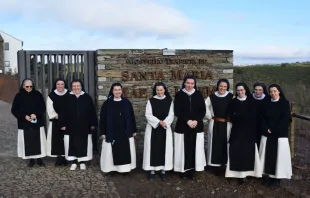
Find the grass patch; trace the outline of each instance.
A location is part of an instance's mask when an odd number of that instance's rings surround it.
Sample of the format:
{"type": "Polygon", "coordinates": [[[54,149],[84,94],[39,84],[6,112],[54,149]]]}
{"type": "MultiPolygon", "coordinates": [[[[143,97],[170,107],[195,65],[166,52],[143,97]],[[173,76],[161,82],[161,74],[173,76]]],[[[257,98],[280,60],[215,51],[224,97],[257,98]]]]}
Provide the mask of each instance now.
{"type": "Polygon", "coordinates": [[[292,65],[288,66],[280,66],[264,65],[262,66],[234,67],[234,83],[242,81],[246,83],[252,91],[252,87],[255,82],[264,82],[267,86],[273,83],[278,83],[282,87],[283,91],[289,101],[295,102],[297,114],[298,113],[310,116],[310,66],[296,66],[292,65]]]}

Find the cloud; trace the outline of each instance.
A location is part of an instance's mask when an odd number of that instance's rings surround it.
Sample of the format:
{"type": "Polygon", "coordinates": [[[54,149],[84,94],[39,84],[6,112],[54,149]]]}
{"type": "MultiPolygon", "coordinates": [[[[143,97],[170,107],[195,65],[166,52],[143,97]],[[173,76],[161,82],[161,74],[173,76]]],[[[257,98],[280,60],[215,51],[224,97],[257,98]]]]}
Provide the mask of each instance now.
{"type": "Polygon", "coordinates": [[[302,48],[293,48],[281,46],[267,46],[258,45],[248,48],[247,46],[216,42],[217,43],[207,43],[206,41],[197,39],[190,38],[159,40],[154,39],[154,37],[142,37],[135,40],[128,40],[124,38],[121,39],[112,37],[107,37],[96,34],[90,34],[86,32],[78,32],[66,33],[66,31],[57,35],[53,35],[47,39],[43,37],[39,39],[35,37],[28,37],[25,43],[25,49],[38,50],[86,50],[109,49],[113,48],[116,49],[132,49],[136,48],[147,49],[153,48],[158,49],[168,48],[171,49],[200,49],[221,50],[230,49],[234,50],[234,65],[247,64],[274,64],[286,62],[297,62],[310,61],[310,51],[302,48]]]}
{"type": "Polygon", "coordinates": [[[282,46],[254,46],[250,49],[243,49],[243,50],[239,52],[238,56],[245,58],[252,59],[306,59],[310,59],[310,50],[306,48],[298,48],[282,46]]]}
{"type": "MultiPolygon", "coordinates": [[[[14,16],[14,21],[0,20],[2,30],[24,41],[24,50],[94,50],[104,48],[155,48],[160,49],[164,48],[177,49],[203,49],[234,50],[234,64],[297,62],[296,61],[310,60],[309,42],[295,42],[287,40],[281,43],[272,37],[264,38],[261,35],[241,38],[236,34],[227,34],[227,31],[222,31],[221,26],[213,24],[210,30],[210,24],[198,28],[202,31],[197,31],[197,23],[187,18],[184,14],[172,7],[177,2],[173,0],[130,0],[92,0],[90,4],[85,1],[79,0],[75,1],[71,0],[48,0],[44,1],[34,0],[27,0],[27,4],[20,0],[9,0],[1,2],[0,8],[1,16],[14,16]]],[[[236,12],[226,15],[233,19],[238,19],[242,20],[244,17],[236,12]]]]}
{"type": "Polygon", "coordinates": [[[235,50],[234,57],[234,63],[238,65],[239,63],[240,65],[247,64],[276,64],[288,62],[303,62],[310,61],[310,50],[306,48],[299,48],[279,46],[253,46],[253,48],[249,49],[247,49],[235,50]]]}
{"type": "Polygon", "coordinates": [[[234,64],[255,64],[276,63],[304,61],[310,61],[310,51],[307,47],[303,48],[274,45],[258,45],[240,44],[232,42],[224,42],[218,41],[209,42],[207,39],[191,37],[168,39],[157,39],[153,36],[148,36],[140,37],[134,40],[129,40],[125,38],[118,38],[104,35],[97,32],[81,31],[73,31],[69,28],[61,28],[59,31],[57,27],[51,26],[52,31],[46,30],[39,33],[40,37],[31,34],[32,31],[39,32],[39,29],[31,29],[28,34],[24,34],[24,50],[86,50],[109,49],[133,49],[135,48],[148,49],[152,48],[159,49],[167,48],[172,49],[199,49],[222,50],[234,50],[234,64]]]}
{"type": "Polygon", "coordinates": [[[7,12],[15,12],[16,14],[20,14],[24,17],[33,19],[47,23],[53,22],[54,23],[71,25],[80,28],[85,28],[96,31],[105,31],[106,33],[132,37],[137,37],[143,35],[149,35],[163,37],[180,37],[189,34],[195,27],[195,22],[189,19],[180,11],[172,7],[170,2],[150,0],[47,0],[43,1],[39,0],[28,0],[27,3],[23,0],[7,0],[1,3],[0,11],[7,12]]]}

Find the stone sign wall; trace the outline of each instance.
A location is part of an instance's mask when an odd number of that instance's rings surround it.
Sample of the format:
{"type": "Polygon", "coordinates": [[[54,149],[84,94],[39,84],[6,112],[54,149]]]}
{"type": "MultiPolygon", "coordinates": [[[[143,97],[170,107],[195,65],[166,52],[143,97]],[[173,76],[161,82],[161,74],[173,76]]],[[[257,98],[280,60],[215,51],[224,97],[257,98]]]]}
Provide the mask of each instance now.
{"type": "MultiPolygon", "coordinates": [[[[103,50],[97,50],[97,74],[98,78],[97,85],[98,109],[107,98],[110,87],[114,82],[120,82],[123,86],[123,95],[129,99],[133,104],[136,117],[138,132],[143,135],[145,129],[146,121],[144,114],[147,101],[152,95],[152,88],[155,82],[161,81],[166,84],[173,98],[176,91],[180,90],[182,85],[183,79],[186,74],[194,74],[197,78],[197,84],[199,89],[203,94],[206,99],[208,95],[214,92],[216,84],[219,78],[225,78],[229,79],[232,88],[233,78],[233,50],[175,50],[175,55],[163,55],[163,50],[159,49],[132,50],[128,49],[103,50]]],[[[138,152],[142,152],[143,147],[143,143],[138,143],[138,147],[138,152]]],[[[143,142],[143,136],[137,138],[139,142],[143,142]]]]}

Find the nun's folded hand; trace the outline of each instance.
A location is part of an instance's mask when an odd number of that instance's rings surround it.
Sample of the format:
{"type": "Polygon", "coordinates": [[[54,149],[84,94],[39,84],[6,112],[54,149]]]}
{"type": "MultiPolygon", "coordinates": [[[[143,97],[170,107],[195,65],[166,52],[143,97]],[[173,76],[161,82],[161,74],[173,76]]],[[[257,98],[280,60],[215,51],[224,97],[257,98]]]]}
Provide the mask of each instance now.
{"type": "Polygon", "coordinates": [[[102,135],[101,138],[104,139],[107,137],[104,135],[102,135]]]}
{"type": "Polygon", "coordinates": [[[61,127],[61,130],[65,131],[66,129],[66,127],[61,127]]]}
{"type": "Polygon", "coordinates": [[[91,126],[91,130],[94,130],[95,128],[95,126],[91,126]]]}
{"type": "Polygon", "coordinates": [[[32,114],[30,115],[31,119],[36,119],[36,115],[34,114],[32,114]]]}
{"type": "Polygon", "coordinates": [[[164,128],[167,126],[165,122],[164,121],[160,121],[160,125],[164,128]]]}
{"type": "Polygon", "coordinates": [[[32,120],[30,116],[26,115],[25,118],[27,121],[31,121],[32,120]]]}
{"type": "Polygon", "coordinates": [[[187,122],[188,126],[192,128],[192,120],[190,120],[187,122]]]}
{"type": "Polygon", "coordinates": [[[190,120],[186,123],[190,126],[189,127],[193,129],[194,128],[197,126],[197,121],[190,120]]]}
{"type": "Polygon", "coordinates": [[[137,132],[133,133],[133,137],[134,137],[138,134],[136,133],[137,132]]]}
{"type": "Polygon", "coordinates": [[[268,129],[268,133],[271,133],[270,129],[268,129]]]}

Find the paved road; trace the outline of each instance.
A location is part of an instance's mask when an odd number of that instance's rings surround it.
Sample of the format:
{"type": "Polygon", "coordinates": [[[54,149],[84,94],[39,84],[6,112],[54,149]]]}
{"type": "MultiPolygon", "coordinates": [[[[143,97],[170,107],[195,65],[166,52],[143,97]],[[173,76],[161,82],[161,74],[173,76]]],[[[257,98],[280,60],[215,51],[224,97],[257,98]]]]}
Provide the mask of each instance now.
{"type": "Polygon", "coordinates": [[[17,123],[15,118],[11,113],[11,105],[8,103],[4,102],[0,100],[0,151],[0,156],[17,156],[17,123]]]}
{"type": "Polygon", "coordinates": [[[45,158],[46,167],[40,167],[36,166],[32,168],[27,168],[27,161],[17,158],[17,124],[15,118],[10,114],[11,105],[7,103],[0,101],[0,197],[8,198],[12,197],[16,198],[21,197],[44,197],[48,198],[57,197],[110,197],[119,197],[113,182],[108,182],[99,169],[98,156],[92,161],[92,165],[85,171],[78,170],[70,172],[69,167],[55,167],[53,164],[55,159],[49,158],[45,158]]]}

